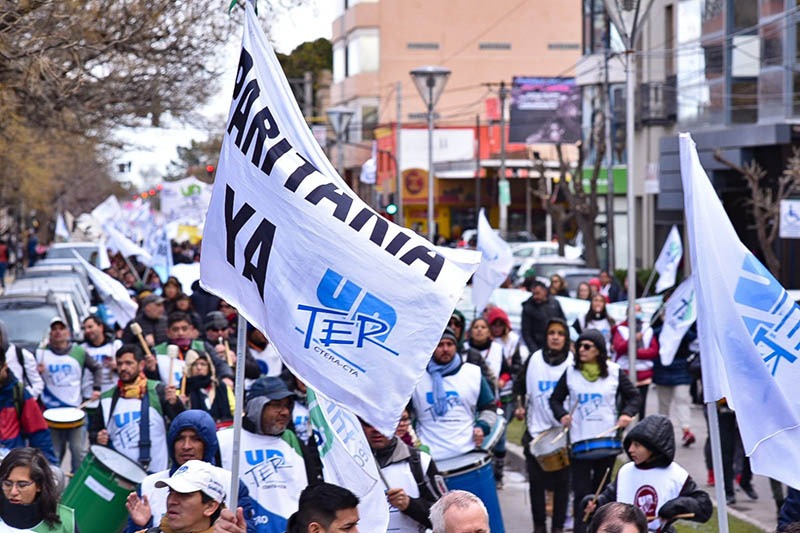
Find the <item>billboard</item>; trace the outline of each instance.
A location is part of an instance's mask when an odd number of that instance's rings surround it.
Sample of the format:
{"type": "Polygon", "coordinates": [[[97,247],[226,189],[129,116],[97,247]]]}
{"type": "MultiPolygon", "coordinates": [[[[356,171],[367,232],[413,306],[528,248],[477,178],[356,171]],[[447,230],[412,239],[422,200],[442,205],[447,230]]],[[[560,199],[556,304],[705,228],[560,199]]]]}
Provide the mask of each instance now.
{"type": "Polygon", "coordinates": [[[571,144],[581,140],[581,100],[580,89],[572,78],[514,77],[511,94],[509,142],[529,144],[571,144]]]}

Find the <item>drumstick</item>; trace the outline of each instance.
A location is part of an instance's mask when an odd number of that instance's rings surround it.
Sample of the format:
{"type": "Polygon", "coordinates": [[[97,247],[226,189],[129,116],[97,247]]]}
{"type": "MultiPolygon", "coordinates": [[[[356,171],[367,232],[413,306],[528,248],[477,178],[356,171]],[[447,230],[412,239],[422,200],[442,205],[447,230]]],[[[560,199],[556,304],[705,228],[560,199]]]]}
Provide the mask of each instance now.
{"type": "MultiPolygon", "coordinates": [[[[610,472],[610,467],[607,467],[603,477],[595,493],[591,502],[596,504],[599,495],[607,479],[610,472]]],[[[583,518],[583,523],[587,523],[589,516],[591,513],[587,510],[585,510],[583,518]]]]}
{"type": "Polygon", "coordinates": [[[595,438],[600,438],[605,436],[619,429],[619,425],[616,425],[597,435],[595,438]]]}
{"type": "Polygon", "coordinates": [[[152,356],[152,354],[143,335],[143,331],[140,325],[136,322],[132,322],[130,326],[131,331],[138,339],[144,351],[147,356],[152,356]]]}
{"type": "Polygon", "coordinates": [[[78,409],[84,409],[87,405],[93,401],[92,399],[87,399],[78,406],[78,409]]]}
{"type": "Polygon", "coordinates": [[[228,339],[224,340],[224,344],[226,352],[226,356],[227,362],[229,366],[233,367],[235,366],[232,358],[229,344],[228,339]]]}
{"type": "MultiPolygon", "coordinates": [[[[687,519],[695,517],[695,513],[682,513],[673,516],[667,520],[670,522],[681,519],[687,519]]],[[[649,515],[646,517],[648,522],[651,522],[659,518],[659,516],[653,516],[649,515]]]]}
{"type": "MultiPolygon", "coordinates": [[[[551,444],[555,444],[557,442],[567,434],[569,430],[569,426],[566,426],[551,442],[551,444]]],[[[576,400],[572,408],[569,413],[570,417],[573,415],[579,403],[579,400],[576,400]]]]}
{"type": "Polygon", "coordinates": [[[177,345],[170,344],[167,348],[168,355],[170,359],[169,369],[168,386],[172,386],[174,377],[173,374],[174,367],[174,363],[177,358],[179,353],[179,349],[177,345]]]}

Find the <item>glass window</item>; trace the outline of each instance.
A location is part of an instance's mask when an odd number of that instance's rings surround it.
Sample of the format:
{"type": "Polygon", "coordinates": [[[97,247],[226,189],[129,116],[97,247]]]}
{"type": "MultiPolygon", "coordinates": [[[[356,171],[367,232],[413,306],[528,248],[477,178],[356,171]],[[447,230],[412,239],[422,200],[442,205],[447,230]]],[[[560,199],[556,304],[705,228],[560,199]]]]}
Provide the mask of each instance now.
{"type": "Polygon", "coordinates": [[[758,89],[757,80],[738,80],[732,82],[731,89],[731,122],[735,124],[754,123],[758,121],[757,95],[758,89]]]}
{"type": "Polygon", "coordinates": [[[758,78],[758,113],[760,120],[771,118],[774,119],[783,119],[785,115],[783,95],[784,75],[784,71],[782,66],[774,66],[762,69],[758,78]]]}
{"type": "Polygon", "coordinates": [[[731,7],[733,27],[733,31],[743,30],[747,28],[752,28],[758,24],[758,12],[759,8],[757,0],[732,0],[731,7]]]}
{"type": "Polygon", "coordinates": [[[379,44],[379,35],[378,30],[374,28],[368,29],[358,29],[352,32],[348,40],[347,49],[347,71],[349,77],[363,72],[376,72],[379,67],[379,57],[380,53],[379,44]]]}
{"type": "Polygon", "coordinates": [[[761,67],[767,66],[781,65],[783,60],[783,30],[781,24],[783,20],[762,26],[760,31],[761,39],[761,67]]]}
{"type": "Polygon", "coordinates": [[[339,41],[333,44],[333,82],[336,83],[342,82],[347,76],[345,55],[346,47],[344,41],[339,41]]]}
{"type": "Polygon", "coordinates": [[[606,43],[608,36],[608,22],[605,11],[603,0],[583,0],[583,42],[584,52],[587,54],[603,51],[606,47],[606,43]]]}
{"type": "Polygon", "coordinates": [[[362,131],[362,140],[373,140],[375,137],[374,133],[378,123],[378,107],[370,105],[361,107],[362,131]]]}

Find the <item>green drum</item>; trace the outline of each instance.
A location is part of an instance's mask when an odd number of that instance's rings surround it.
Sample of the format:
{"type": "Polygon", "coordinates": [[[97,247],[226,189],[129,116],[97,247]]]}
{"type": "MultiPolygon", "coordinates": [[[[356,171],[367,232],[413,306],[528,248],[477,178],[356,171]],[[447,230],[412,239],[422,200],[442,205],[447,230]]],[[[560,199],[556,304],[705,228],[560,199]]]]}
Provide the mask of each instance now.
{"type": "Polygon", "coordinates": [[[93,445],[65,490],[60,503],[75,510],[76,521],[82,533],[109,533],[122,531],[127,521],[128,513],[125,505],[127,497],[143,480],[148,474],[136,463],[115,451],[103,446],[93,445]]]}

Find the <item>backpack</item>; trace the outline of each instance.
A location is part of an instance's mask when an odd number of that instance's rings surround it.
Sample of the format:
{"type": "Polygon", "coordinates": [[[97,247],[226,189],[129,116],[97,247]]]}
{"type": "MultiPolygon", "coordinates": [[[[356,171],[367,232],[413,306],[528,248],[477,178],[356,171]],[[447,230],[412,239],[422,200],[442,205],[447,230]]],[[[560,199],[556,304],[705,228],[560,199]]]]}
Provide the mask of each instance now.
{"type": "Polygon", "coordinates": [[[25,392],[25,385],[21,381],[17,381],[14,386],[13,391],[13,401],[18,420],[21,420],[25,400],[24,396],[25,392]]]}
{"type": "Polygon", "coordinates": [[[447,489],[441,476],[435,476],[434,483],[432,484],[428,482],[423,471],[420,450],[412,446],[408,446],[410,454],[409,461],[412,474],[418,487],[420,496],[423,496],[425,499],[435,501],[441,498],[447,489]]]}

